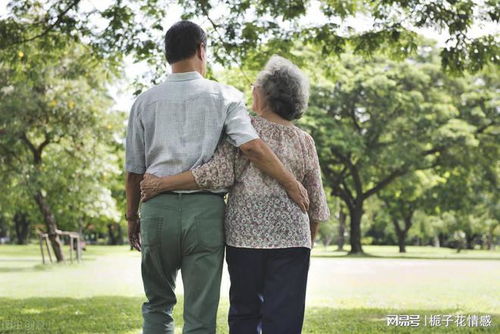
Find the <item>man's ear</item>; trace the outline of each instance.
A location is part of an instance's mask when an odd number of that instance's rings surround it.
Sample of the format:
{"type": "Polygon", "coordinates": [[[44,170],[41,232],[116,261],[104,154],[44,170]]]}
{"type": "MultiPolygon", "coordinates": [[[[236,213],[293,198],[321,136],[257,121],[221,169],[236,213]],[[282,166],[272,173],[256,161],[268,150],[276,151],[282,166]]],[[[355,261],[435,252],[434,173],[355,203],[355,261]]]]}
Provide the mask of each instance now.
{"type": "Polygon", "coordinates": [[[204,49],[203,44],[200,44],[197,49],[197,51],[196,53],[198,58],[203,61],[205,59],[206,55],[205,48],[204,49]]]}

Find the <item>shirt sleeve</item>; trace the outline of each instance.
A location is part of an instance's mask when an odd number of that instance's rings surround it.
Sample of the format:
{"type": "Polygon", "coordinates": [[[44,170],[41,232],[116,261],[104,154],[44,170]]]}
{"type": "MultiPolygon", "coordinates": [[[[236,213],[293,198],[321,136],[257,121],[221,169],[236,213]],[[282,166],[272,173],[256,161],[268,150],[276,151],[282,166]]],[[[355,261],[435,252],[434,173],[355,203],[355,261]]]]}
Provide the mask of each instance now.
{"type": "Polygon", "coordinates": [[[303,181],[303,184],[308,193],[310,204],[308,213],[311,221],[320,222],[327,221],[330,217],[330,213],[325,194],[322,182],[320,165],[314,141],[311,136],[307,135],[306,140],[306,147],[307,151],[304,156],[308,157],[309,165],[303,181]]]}
{"type": "Polygon", "coordinates": [[[146,170],[145,159],[144,128],[139,116],[139,104],[136,99],[132,107],[129,115],[126,139],[125,156],[126,154],[125,165],[126,171],[138,174],[144,174],[146,170]]]}
{"type": "Polygon", "coordinates": [[[211,160],[204,164],[191,170],[196,183],[203,189],[215,189],[228,188],[232,186],[234,182],[234,162],[237,152],[237,148],[231,145],[228,141],[225,140],[220,142],[211,160]]]}
{"type": "Polygon", "coordinates": [[[235,93],[231,94],[233,96],[226,105],[226,118],[224,124],[225,132],[227,136],[226,140],[230,142],[234,146],[238,147],[245,143],[255,139],[260,138],[251,123],[250,115],[248,115],[248,111],[243,100],[243,94],[235,89],[234,88],[235,93]]]}

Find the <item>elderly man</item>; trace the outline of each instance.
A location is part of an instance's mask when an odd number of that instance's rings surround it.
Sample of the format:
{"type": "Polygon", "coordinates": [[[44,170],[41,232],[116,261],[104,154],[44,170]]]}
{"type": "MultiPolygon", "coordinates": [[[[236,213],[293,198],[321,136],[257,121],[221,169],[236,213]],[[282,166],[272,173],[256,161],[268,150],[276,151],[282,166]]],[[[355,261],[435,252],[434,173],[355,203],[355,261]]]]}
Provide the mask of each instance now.
{"type": "Polygon", "coordinates": [[[184,333],[197,334],[215,333],[224,251],[224,189],[207,191],[190,190],[163,193],[141,205],[139,219],[140,182],[146,172],[158,176],[172,175],[195,168],[210,159],[223,135],[236,147],[258,168],[278,181],[304,212],[309,204],[306,190],[283,165],[269,148],[258,136],[252,125],[243,101],[243,95],[235,89],[204,78],[206,67],[206,35],[198,25],[188,21],[179,21],[168,30],[165,37],[165,54],[173,72],[163,83],[148,90],[137,98],[130,112],[126,142],[126,171],[127,217],[130,243],[142,254],[141,270],[144,288],[148,301],[143,303],[143,333],[174,333],[172,311],[177,299],[174,292],[177,273],[181,270],[184,288],[184,333]]]}

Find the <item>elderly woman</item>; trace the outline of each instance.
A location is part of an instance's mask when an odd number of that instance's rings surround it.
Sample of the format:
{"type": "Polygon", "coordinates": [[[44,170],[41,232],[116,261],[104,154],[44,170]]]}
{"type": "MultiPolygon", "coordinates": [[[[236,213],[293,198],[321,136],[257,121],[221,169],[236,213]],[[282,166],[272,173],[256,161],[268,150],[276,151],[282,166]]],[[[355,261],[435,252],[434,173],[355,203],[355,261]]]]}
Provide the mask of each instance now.
{"type": "Polygon", "coordinates": [[[206,189],[231,188],[225,215],[226,259],[231,280],[229,320],[230,333],[251,333],[292,334],[301,332],[304,314],[306,289],[311,246],[317,231],[319,222],[328,220],[330,214],[322,185],[319,162],[313,138],[291,122],[301,117],[307,107],[308,95],[308,80],[293,63],[279,56],[273,56],[259,75],[253,87],[253,109],[258,116],[252,118],[253,125],[261,138],[268,144],[283,163],[307,189],[310,202],[308,212],[304,213],[287,195],[286,191],[272,178],[264,174],[249,162],[240,151],[226,141],[220,144],[212,159],[204,165],[185,173],[161,178],[147,174],[141,184],[142,200],[146,201],[161,192],[185,189],[206,189]]]}

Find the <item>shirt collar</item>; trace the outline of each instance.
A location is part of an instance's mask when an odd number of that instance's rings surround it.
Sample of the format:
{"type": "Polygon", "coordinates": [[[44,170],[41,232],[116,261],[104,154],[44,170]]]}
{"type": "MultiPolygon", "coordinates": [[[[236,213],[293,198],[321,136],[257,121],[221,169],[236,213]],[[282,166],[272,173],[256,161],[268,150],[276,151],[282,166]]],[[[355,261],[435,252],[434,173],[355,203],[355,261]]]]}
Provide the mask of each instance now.
{"type": "Polygon", "coordinates": [[[167,76],[166,80],[169,81],[186,81],[191,80],[202,79],[203,77],[200,73],[196,71],[191,71],[193,72],[188,72],[172,73],[167,76]]]}

